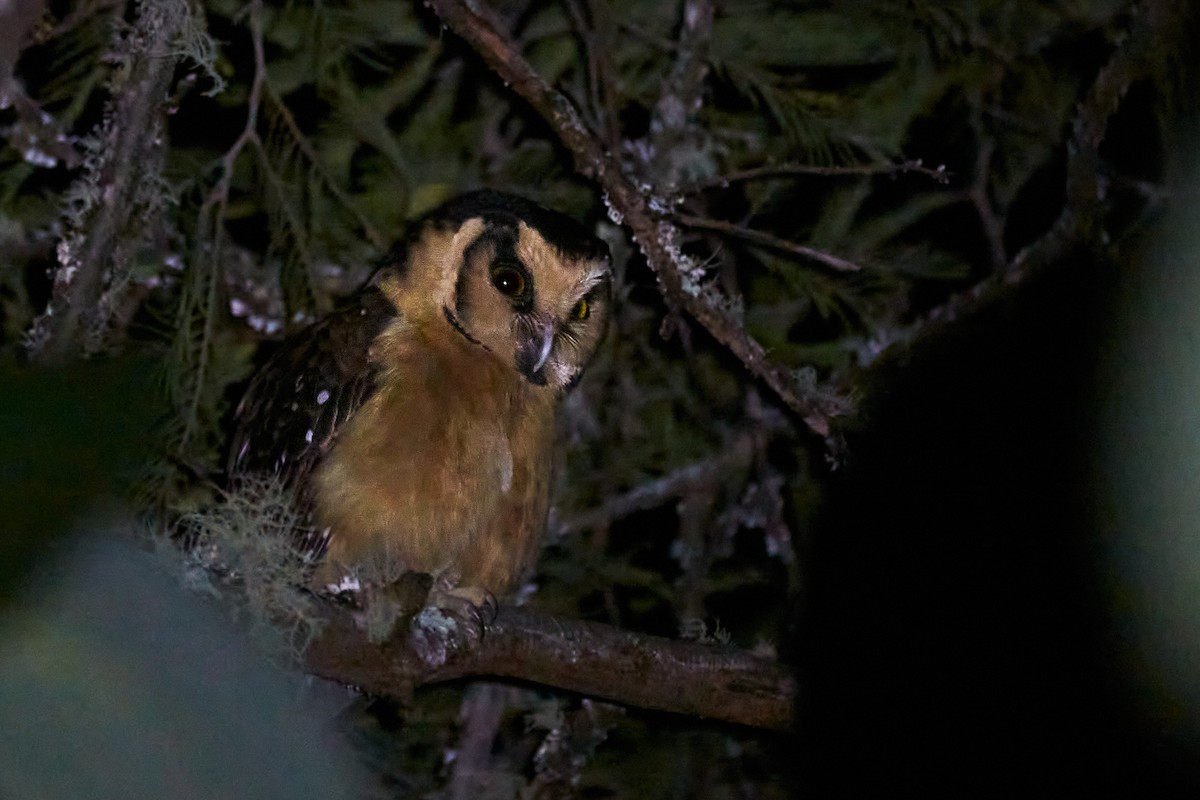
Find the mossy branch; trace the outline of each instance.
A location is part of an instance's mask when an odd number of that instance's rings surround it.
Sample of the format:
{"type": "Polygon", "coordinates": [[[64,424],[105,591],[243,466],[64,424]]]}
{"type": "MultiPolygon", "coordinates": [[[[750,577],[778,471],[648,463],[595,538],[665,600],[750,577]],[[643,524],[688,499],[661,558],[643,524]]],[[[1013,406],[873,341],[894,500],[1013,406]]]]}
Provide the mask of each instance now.
{"type": "Polygon", "coordinates": [[[139,5],[137,21],[121,44],[127,60],[113,80],[114,95],[102,125],[91,141],[82,175],[75,182],[67,211],[69,233],[60,243],[52,297],[46,312],[36,321],[27,339],[31,356],[44,362],[57,362],[80,351],[95,351],[107,327],[101,295],[117,280],[117,273],[128,269],[129,247],[139,241],[137,231],[149,227],[147,188],[152,194],[158,185],[162,151],[162,116],[176,65],[184,54],[176,45],[191,21],[185,5],[160,7],[148,2],[139,5]]]}

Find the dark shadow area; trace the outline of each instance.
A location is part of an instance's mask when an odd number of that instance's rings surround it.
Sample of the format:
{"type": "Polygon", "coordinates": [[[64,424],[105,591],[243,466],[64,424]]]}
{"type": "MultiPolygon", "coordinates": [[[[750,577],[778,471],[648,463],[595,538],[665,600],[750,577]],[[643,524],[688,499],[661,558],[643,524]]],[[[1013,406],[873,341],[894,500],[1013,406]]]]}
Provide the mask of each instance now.
{"type": "Polygon", "coordinates": [[[803,766],[797,782],[804,797],[852,796],[917,789],[925,796],[974,796],[980,789],[1014,794],[1037,790],[1080,797],[1099,790],[1167,794],[1200,788],[1196,753],[1135,722],[1114,653],[1121,647],[1105,606],[1106,580],[1091,495],[1097,411],[1092,400],[1118,289],[1115,267],[1088,261],[1053,271],[998,307],[953,328],[951,335],[920,350],[915,360],[878,377],[883,391],[870,397],[866,431],[850,436],[851,466],[829,477],[829,500],[809,558],[809,602],[803,634],[801,719],[803,766]]]}

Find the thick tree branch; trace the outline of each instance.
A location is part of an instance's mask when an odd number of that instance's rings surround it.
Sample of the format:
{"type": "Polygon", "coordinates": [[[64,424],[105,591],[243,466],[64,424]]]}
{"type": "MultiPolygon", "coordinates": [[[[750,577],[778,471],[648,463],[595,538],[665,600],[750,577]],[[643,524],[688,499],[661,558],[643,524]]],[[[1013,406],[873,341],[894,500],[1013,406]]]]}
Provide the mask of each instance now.
{"type": "Polygon", "coordinates": [[[789,730],[794,719],[795,681],[790,669],[773,660],[727,646],[678,641],[625,631],[602,624],[541,615],[526,609],[504,606],[476,646],[448,650],[443,663],[428,663],[399,637],[382,645],[372,644],[345,610],[330,609],[319,637],[309,645],[306,657],[310,672],[381,695],[404,696],[415,686],[469,677],[491,676],[513,678],[643,708],[690,715],[774,730],[789,730]]]}
{"type": "Polygon", "coordinates": [[[689,273],[690,267],[680,250],[678,231],[664,219],[669,210],[665,200],[650,197],[624,173],[619,163],[587,128],[568,99],[550,87],[531,67],[514,44],[478,6],[455,0],[428,0],[428,4],[449,28],[466,41],[505,82],[550,124],[574,159],[578,171],[601,185],[612,218],[628,227],[658,279],[669,304],[683,308],[743,363],[750,372],[765,382],[791,409],[800,414],[811,430],[825,437],[830,433],[830,420],[845,411],[846,403],[830,399],[830,392],[798,380],[795,371],[774,363],[718,295],[709,288],[698,285],[689,273]]]}

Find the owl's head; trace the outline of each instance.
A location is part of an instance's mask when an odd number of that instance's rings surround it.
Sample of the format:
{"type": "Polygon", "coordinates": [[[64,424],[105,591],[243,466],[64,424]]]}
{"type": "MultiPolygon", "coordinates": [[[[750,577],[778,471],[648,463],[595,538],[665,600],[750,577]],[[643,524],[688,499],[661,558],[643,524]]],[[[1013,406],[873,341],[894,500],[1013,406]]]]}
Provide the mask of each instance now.
{"type": "Polygon", "coordinates": [[[401,290],[395,300],[402,314],[430,325],[445,325],[445,335],[459,337],[511,366],[533,385],[562,389],[575,383],[597,346],[606,326],[611,299],[611,264],[608,246],[571,218],[515,196],[492,191],[480,191],[458,197],[430,213],[416,227],[401,264],[394,265],[401,290]]]}

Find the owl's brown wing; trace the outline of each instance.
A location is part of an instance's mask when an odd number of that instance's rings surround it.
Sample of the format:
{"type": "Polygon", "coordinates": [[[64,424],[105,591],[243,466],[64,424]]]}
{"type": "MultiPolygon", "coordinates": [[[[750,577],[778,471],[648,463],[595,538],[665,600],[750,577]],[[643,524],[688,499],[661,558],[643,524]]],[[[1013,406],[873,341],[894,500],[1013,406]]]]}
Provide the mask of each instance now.
{"type": "Polygon", "coordinates": [[[311,478],[313,470],[332,446],[340,428],[376,390],[374,370],[368,356],[370,345],[397,312],[373,284],[363,289],[349,306],[290,338],[253,378],[235,414],[236,425],[226,472],[235,483],[239,476],[255,474],[275,475],[293,492],[306,529],[300,532],[302,548],[317,557],[325,547],[325,537],[311,528],[313,501],[311,478]]]}

